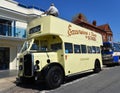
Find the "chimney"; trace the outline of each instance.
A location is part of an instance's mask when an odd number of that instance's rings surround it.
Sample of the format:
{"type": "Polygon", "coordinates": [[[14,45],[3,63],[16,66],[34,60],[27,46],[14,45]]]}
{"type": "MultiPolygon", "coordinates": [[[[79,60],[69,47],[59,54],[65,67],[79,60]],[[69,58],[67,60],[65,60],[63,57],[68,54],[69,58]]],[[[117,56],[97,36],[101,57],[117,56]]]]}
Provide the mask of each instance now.
{"type": "Polygon", "coordinates": [[[92,20],[94,21],[92,23],[95,27],[97,23],[96,24],[96,20],[92,20]]]}
{"type": "Polygon", "coordinates": [[[78,16],[79,21],[80,20],[82,19],[82,15],[80,13],[78,16]]]}

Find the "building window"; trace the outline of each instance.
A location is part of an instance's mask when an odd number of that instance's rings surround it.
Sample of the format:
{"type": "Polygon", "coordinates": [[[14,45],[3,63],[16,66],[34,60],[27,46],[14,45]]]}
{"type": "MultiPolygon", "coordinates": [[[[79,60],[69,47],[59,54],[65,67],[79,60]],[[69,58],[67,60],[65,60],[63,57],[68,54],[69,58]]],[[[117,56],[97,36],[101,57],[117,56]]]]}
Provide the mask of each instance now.
{"type": "Polygon", "coordinates": [[[12,36],[12,32],[11,21],[2,19],[0,19],[0,35],[8,36],[12,36]]]}
{"type": "Polygon", "coordinates": [[[21,38],[26,38],[26,28],[16,27],[16,21],[12,21],[3,19],[0,19],[0,35],[7,36],[9,36],[21,38]]]}
{"type": "Polygon", "coordinates": [[[15,31],[15,37],[24,38],[26,38],[26,32],[25,28],[15,27],[16,28],[15,31]]]}

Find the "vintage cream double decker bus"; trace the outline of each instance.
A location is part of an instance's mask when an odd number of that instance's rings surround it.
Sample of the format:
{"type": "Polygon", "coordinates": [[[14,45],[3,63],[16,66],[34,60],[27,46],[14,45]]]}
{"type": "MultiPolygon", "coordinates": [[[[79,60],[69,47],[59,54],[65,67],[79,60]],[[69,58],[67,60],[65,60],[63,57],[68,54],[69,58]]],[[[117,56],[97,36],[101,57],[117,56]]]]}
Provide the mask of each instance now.
{"type": "Polygon", "coordinates": [[[64,80],[66,76],[68,76],[79,73],[87,72],[93,70],[94,72],[98,72],[100,71],[102,67],[101,50],[100,48],[102,44],[102,36],[99,34],[95,32],[85,28],[79,26],[72,23],[56,17],[52,16],[46,16],[35,19],[28,24],[27,35],[27,40],[24,44],[22,48],[21,53],[19,56],[19,71],[18,76],[21,82],[23,82],[26,80],[44,80],[46,84],[49,88],[54,88],[59,87],[64,80]]]}

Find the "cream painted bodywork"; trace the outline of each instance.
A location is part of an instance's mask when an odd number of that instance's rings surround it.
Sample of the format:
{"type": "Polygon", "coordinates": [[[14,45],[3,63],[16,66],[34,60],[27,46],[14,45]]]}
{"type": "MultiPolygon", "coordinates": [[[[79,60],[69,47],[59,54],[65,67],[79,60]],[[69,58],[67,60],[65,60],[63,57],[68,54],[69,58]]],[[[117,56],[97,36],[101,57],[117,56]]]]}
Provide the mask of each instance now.
{"type": "MultiPolygon", "coordinates": [[[[27,35],[28,35],[28,39],[37,39],[35,38],[43,39],[43,38],[48,41],[48,45],[57,42],[61,42],[62,44],[62,49],[55,52],[48,52],[49,58],[51,60],[51,64],[52,62],[56,62],[58,63],[64,68],[65,74],[66,75],[74,74],[75,73],[82,72],[95,69],[94,68],[96,58],[97,59],[100,61],[101,66],[102,68],[102,58],[100,53],[98,54],[87,54],[89,53],[84,54],[80,53],[80,54],[69,53],[65,53],[65,50],[64,43],[67,42],[75,44],[79,44],[80,45],[82,44],[88,46],[95,46],[100,47],[102,44],[102,36],[99,34],[95,32],[90,30],[76,25],[72,23],[61,19],[56,17],[50,16],[44,16],[46,17],[41,17],[34,20],[28,24],[27,35]],[[40,25],[41,27],[40,31],[36,32],[32,34],[29,34],[29,31],[30,29],[35,27],[37,26],[40,25]],[[47,38],[50,36],[56,36],[57,39],[55,40],[50,37],[51,38],[47,38]]],[[[48,63],[46,61],[48,58],[46,53],[45,52],[43,53],[33,53],[34,57],[34,63],[36,59],[37,60],[40,60],[40,70],[45,67],[48,63]]],[[[27,51],[29,51],[28,49],[27,51]]]]}

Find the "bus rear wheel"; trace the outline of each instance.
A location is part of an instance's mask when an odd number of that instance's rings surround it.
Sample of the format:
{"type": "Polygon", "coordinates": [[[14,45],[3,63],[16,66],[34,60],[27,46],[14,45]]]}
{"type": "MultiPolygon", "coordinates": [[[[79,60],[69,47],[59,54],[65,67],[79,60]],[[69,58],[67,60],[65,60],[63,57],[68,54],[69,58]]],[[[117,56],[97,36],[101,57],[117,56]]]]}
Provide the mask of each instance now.
{"type": "Polygon", "coordinates": [[[95,73],[99,73],[101,70],[101,66],[99,61],[97,60],[96,59],[94,67],[94,71],[95,73]]]}
{"type": "Polygon", "coordinates": [[[48,71],[48,72],[45,78],[46,80],[45,79],[47,87],[50,89],[56,88],[60,86],[63,82],[64,75],[62,69],[58,66],[52,66],[48,71]]]}

